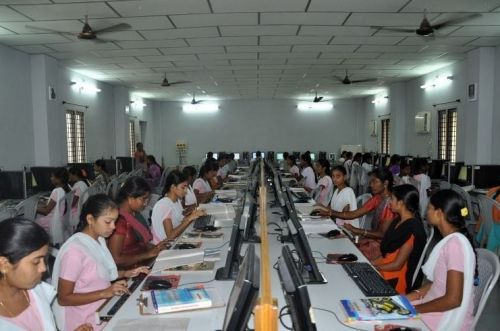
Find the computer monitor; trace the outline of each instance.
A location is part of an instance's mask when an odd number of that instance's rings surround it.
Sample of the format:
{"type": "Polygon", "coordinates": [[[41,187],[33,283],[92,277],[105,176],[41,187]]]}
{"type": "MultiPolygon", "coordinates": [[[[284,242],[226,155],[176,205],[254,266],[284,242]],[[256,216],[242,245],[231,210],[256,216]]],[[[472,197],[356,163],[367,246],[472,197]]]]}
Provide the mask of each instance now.
{"type": "Polygon", "coordinates": [[[284,159],[283,153],[280,152],[276,154],[276,157],[277,161],[283,161],[284,159]]]}
{"type": "MultiPolygon", "coordinates": [[[[289,217],[287,223],[289,231],[289,235],[294,245],[300,260],[300,270],[302,270],[304,280],[308,283],[325,283],[327,282],[319,270],[316,262],[312,254],[312,251],[308,241],[307,237],[298,217],[292,201],[287,199],[287,206],[289,217]]],[[[288,194],[288,199],[291,196],[288,194]]]]}
{"type": "Polygon", "coordinates": [[[387,167],[390,165],[390,158],[391,157],[387,156],[386,155],[385,162],[384,166],[387,167]]]}
{"type": "Polygon", "coordinates": [[[132,157],[127,157],[123,156],[125,157],[116,157],[117,160],[119,160],[120,168],[119,172],[121,173],[124,172],[130,172],[134,170],[135,168],[135,159],[132,157]]]}
{"type": "MultiPolygon", "coordinates": [[[[261,158],[265,159],[266,158],[266,154],[265,152],[261,152],[261,158]]],[[[257,158],[256,154],[258,153],[254,152],[252,154],[252,159],[256,159],[257,158]]]]}
{"type": "Polygon", "coordinates": [[[244,225],[243,236],[243,240],[246,242],[256,242],[256,243],[260,242],[260,238],[256,235],[255,225],[257,218],[258,194],[257,195],[258,189],[258,181],[255,177],[249,193],[248,215],[245,216],[246,221],[244,225]]]}
{"type": "Polygon", "coordinates": [[[31,174],[23,171],[0,171],[0,199],[23,199],[27,198],[27,187],[28,181],[31,181],[31,174]]]}
{"type": "Polygon", "coordinates": [[[294,261],[292,254],[289,247],[285,245],[282,248],[282,255],[278,260],[278,272],[282,288],[291,318],[294,331],[313,331],[317,330],[316,325],[311,315],[311,304],[307,288],[294,261]]]}
{"type": "Polygon", "coordinates": [[[459,171],[457,178],[458,181],[461,181],[466,182],[467,180],[467,168],[466,166],[462,166],[459,171]]]}
{"type": "Polygon", "coordinates": [[[42,192],[51,191],[55,188],[50,179],[51,175],[58,167],[44,167],[38,166],[36,167],[31,167],[30,170],[33,176],[33,191],[38,192],[42,192]]]}
{"type": "Polygon", "coordinates": [[[240,160],[240,153],[234,153],[234,159],[236,160],[240,160]]]}
{"type": "Polygon", "coordinates": [[[84,171],[86,175],[86,179],[90,180],[94,180],[95,178],[95,176],[94,167],[92,163],[68,163],[67,165],[68,167],[72,167],[74,166],[84,171]]]}
{"type": "Polygon", "coordinates": [[[228,302],[225,316],[222,328],[222,331],[245,331],[252,312],[257,300],[260,283],[260,262],[258,258],[255,254],[255,249],[254,245],[249,245],[246,251],[241,268],[231,291],[228,302]]]}
{"type": "Polygon", "coordinates": [[[218,160],[218,153],[213,153],[213,158],[216,160],[218,160]]]}
{"type": "Polygon", "coordinates": [[[310,153],[311,160],[314,161],[316,160],[316,153],[310,153]]]}
{"type": "Polygon", "coordinates": [[[479,165],[474,167],[474,183],[475,187],[482,189],[492,188],[493,187],[500,186],[500,165],[479,165]]]}
{"type": "Polygon", "coordinates": [[[444,160],[432,160],[430,165],[428,174],[431,179],[442,179],[445,173],[444,167],[446,161],[444,160]]]}
{"type": "Polygon", "coordinates": [[[117,163],[116,159],[103,159],[103,160],[105,164],[107,173],[110,175],[116,175],[118,174],[117,163]]]}
{"type": "Polygon", "coordinates": [[[240,223],[244,206],[244,201],[243,206],[239,208],[235,218],[235,222],[233,226],[230,239],[229,248],[227,252],[226,261],[224,267],[220,268],[216,271],[215,280],[229,280],[236,279],[241,261],[240,251],[242,243],[242,239],[240,227],[240,223]]]}

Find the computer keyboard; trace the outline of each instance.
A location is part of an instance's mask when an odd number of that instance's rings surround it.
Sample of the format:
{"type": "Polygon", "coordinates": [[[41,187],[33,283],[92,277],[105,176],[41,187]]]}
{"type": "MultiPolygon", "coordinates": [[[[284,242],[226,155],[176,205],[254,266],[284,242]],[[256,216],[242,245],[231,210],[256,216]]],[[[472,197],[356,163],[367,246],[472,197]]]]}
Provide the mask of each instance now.
{"type": "Polygon", "coordinates": [[[308,199],[310,198],[309,194],[305,192],[297,191],[299,192],[295,191],[292,191],[292,194],[296,197],[301,200],[308,199]]]}
{"type": "Polygon", "coordinates": [[[213,226],[214,217],[211,215],[205,215],[198,218],[194,221],[193,228],[196,229],[201,229],[206,227],[207,226],[213,226]]]}
{"type": "Polygon", "coordinates": [[[342,266],[351,279],[352,279],[361,290],[365,296],[370,297],[389,296],[398,295],[398,292],[386,282],[370,264],[365,262],[356,262],[354,263],[350,263],[342,264],[342,266]]]}

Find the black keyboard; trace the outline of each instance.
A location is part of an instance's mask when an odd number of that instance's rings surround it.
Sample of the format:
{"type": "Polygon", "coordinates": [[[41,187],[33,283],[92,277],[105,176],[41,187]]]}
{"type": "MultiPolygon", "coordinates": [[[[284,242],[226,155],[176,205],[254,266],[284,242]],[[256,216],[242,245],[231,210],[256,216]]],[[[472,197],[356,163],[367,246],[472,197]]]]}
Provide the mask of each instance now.
{"type": "Polygon", "coordinates": [[[369,263],[361,262],[357,262],[351,263],[342,264],[343,268],[364,294],[365,296],[370,297],[389,296],[398,295],[399,293],[384,280],[378,273],[369,263]]]}
{"type": "Polygon", "coordinates": [[[198,218],[194,221],[193,228],[196,229],[201,229],[207,227],[205,226],[209,226],[213,225],[213,216],[211,215],[205,215],[198,218]]]}
{"type": "MultiPolygon", "coordinates": [[[[118,299],[108,311],[106,315],[106,320],[109,320],[110,317],[114,316],[116,313],[130,296],[129,294],[124,294],[118,299]]],[[[128,289],[131,295],[134,291],[135,291],[142,282],[147,276],[148,275],[142,273],[132,279],[132,281],[128,289]]],[[[103,319],[102,316],[101,319],[103,319]]]]}
{"type": "Polygon", "coordinates": [[[299,191],[300,192],[291,191],[294,196],[301,200],[309,200],[310,198],[309,194],[308,193],[299,191]]]}

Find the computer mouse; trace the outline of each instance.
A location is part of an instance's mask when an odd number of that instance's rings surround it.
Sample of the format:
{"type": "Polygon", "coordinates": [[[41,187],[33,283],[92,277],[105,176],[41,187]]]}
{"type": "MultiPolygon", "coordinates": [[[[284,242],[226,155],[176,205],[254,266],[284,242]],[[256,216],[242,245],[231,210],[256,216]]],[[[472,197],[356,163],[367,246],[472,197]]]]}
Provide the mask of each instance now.
{"type": "Polygon", "coordinates": [[[200,230],[203,232],[213,232],[218,230],[218,228],[214,226],[209,225],[204,227],[200,230]]]}
{"type": "Polygon", "coordinates": [[[192,249],[196,248],[196,246],[192,244],[188,243],[182,243],[177,245],[177,249],[192,249]]]}
{"type": "Polygon", "coordinates": [[[328,237],[335,237],[339,235],[340,233],[340,231],[335,229],[334,230],[330,230],[327,234],[328,237]]]}
{"type": "Polygon", "coordinates": [[[318,210],[314,210],[310,212],[310,216],[320,216],[320,211],[318,210]]]}
{"type": "Polygon", "coordinates": [[[337,258],[339,259],[336,260],[343,262],[353,262],[358,260],[357,256],[354,254],[350,253],[348,254],[344,254],[337,258]]]}
{"type": "Polygon", "coordinates": [[[157,279],[153,279],[155,280],[151,280],[148,285],[151,290],[163,290],[170,289],[172,286],[171,282],[170,282],[167,280],[157,279]]]}

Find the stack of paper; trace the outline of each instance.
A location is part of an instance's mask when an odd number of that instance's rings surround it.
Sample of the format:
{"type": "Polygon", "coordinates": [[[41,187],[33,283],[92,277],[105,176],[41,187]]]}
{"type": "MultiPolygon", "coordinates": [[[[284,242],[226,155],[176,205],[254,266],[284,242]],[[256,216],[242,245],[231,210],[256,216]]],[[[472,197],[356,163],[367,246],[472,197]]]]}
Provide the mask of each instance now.
{"type": "Polygon", "coordinates": [[[331,220],[325,220],[322,219],[318,220],[305,220],[301,222],[303,228],[305,233],[307,234],[316,233],[314,234],[328,232],[331,230],[339,230],[338,226],[331,220]]]}

